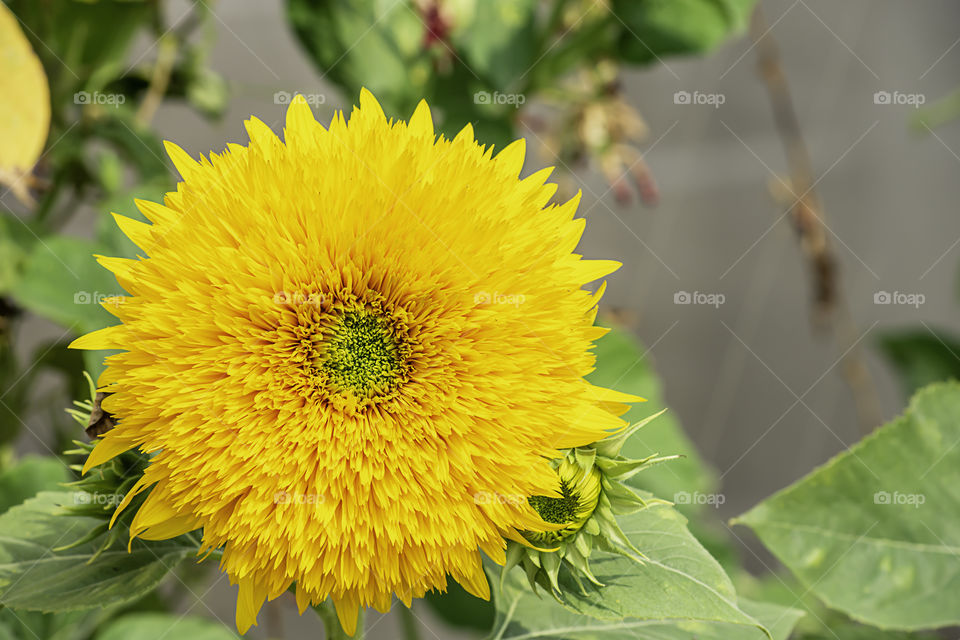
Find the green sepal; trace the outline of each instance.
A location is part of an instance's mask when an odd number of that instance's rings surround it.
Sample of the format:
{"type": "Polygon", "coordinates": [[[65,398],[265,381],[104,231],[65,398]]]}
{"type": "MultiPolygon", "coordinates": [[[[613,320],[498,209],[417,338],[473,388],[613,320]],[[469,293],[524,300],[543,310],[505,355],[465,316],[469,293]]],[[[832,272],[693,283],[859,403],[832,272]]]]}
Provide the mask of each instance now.
{"type": "Polygon", "coordinates": [[[618,457],[622,448],[628,439],[640,429],[664,413],[667,409],[664,409],[659,412],[647,417],[640,421],[615,434],[595,443],[592,445],[599,456],[603,456],[609,458],[614,458],[618,457]]]}

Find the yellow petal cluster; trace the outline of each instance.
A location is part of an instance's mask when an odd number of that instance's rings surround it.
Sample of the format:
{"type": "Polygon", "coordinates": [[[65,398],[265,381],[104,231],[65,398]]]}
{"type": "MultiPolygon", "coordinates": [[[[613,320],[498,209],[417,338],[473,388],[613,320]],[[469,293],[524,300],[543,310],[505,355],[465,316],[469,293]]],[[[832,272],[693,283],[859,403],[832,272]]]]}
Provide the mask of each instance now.
{"type": "Polygon", "coordinates": [[[617,416],[636,398],[593,386],[583,379],[593,366],[592,343],[605,331],[593,325],[598,297],[582,288],[617,268],[617,262],[584,260],[574,252],[585,224],[575,216],[578,199],[552,206],[548,169],[520,180],[525,148],[521,140],[495,154],[477,143],[468,125],[452,141],[435,135],[428,105],[421,103],[408,122],[388,121],[374,97],[365,90],[348,120],[339,112],[325,129],[300,96],[289,105],[282,140],[256,117],[245,123],[251,142],[196,161],[174,144],[166,147],[184,181],[162,203],[137,202],[149,224],[117,216],[119,226],[145,253],[134,260],[100,257],[129,294],[105,305],[122,323],[77,339],[75,348],[123,350],[109,357],[99,386],[112,393],[103,404],[119,421],[89,456],[87,470],[135,446],[153,455],[144,476],[128,496],[150,491],[132,524],[132,536],[160,540],[202,527],[204,548],[223,548],[222,567],[239,587],[237,626],[245,633],[262,605],[294,585],[300,609],[332,597],[345,630],[353,634],[360,605],[387,610],[395,593],[406,605],[430,589],[445,589],[448,574],[478,597],[489,597],[480,551],[503,564],[506,538],[523,540],[518,531],[550,529],[525,500],[529,495],[557,495],[558,481],[549,461],[562,449],[593,443],[624,424],[617,416]]]}

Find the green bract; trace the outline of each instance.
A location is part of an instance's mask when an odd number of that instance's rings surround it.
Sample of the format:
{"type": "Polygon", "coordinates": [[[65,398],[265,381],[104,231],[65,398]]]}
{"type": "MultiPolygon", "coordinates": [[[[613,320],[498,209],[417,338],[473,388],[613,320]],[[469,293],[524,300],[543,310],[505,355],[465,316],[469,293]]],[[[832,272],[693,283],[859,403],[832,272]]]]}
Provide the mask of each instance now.
{"type": "Polygon", "coordinates": [[[558,578],[561,567],[566,565],[583,592],[582,576],[597,586],[603,586],[590,569],[589,560],[593,548],[622,555],[643,562],[643,553],[632,544],[617,522],[616,516],[634,513],[653,504],[669,504],[662,500],[645,499],[622,483],[642,470],[658,463],[680,457],[652,455],[641,459],[627,459],[619,453],[629,437],[666,410],[653,415],[610,437],[586,447],[567,450],[554,464],[560,480],[560,497],[532,496],[527,500],[546,522],[558,525],[556,530],[544,532],[525,532],[525,536],[531,544],[526,545],[513,541],[508,542],[505,564],[501,573],[501,585],[510,569],[518,565],[522,566],[533,590],[539,585],[560,600],[563,594],[558,578]]]}

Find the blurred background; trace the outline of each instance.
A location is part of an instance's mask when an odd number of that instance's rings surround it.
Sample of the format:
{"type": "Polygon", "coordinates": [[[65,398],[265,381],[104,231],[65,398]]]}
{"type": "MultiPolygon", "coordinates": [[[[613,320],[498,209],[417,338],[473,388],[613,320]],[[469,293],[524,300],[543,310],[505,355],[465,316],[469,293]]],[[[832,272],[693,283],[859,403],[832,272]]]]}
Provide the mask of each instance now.
{"type": "MultiPolygon", "coordinates": [[[[389,46],[380,29],[395,19],[393,2],[371,2],[376,17],[351,33],[340,23],[336,38],[353,37],[355,49],[323,50],[325,38],[311,33],[311,12],[332,2],[167,2],[134,33],[116,63],[128,86],[136,80],[147,86],[165,54],[179,66],[166,80],[186,100],[158,100],[140,122],[154,131],[146,137],[132,123],[94,142],[94,155],[120,136],[118,157],[139,156],[133,168],[100,158],[95,171],[113,173],[110,198],[79,198],[49,206],[72,209],[59,231],[69,236],[101,240],[106,212],[132,210],[132,194],[152,200],[169,187],[158,169],[138,165],[165,164],[156,139],[173,140],[194,156],[247,140],[242,120],[255,114],[279,133],[290,95],[305,94],[321,122],[354,104],[361,76],[395,114],[406,118],[415,102],[371,71],[409,74],[401,80],[415,95],[452,95],[441,122],[447,132],[476,117],[459,101],[499,108],[476,128],[481,139],[499,146],[513,135],[527,138],[527,172],[553,165],[567,195],[582,189],[581,214],[589,220],[580,249],[585,256],[620,260],[624,266],[609,278],[604,304],[607,320],[630,330],[646,348],[672,412],[719,481],[717,515],[725,519],[743,511],[860,439],[863,433],[900,413],[913,387],[960,371],[957,265],[960,260],[960,121],[953,118],[960,75],[960,6],[947,0],[905,3],[888,0],[764,0],[751,37],[748,16],[700,55],[680,55],[633,42],[628,27],[616,45],[633,59],[617,64],[589,48],[556,79],[542,75],[536,59],[526,65],[541,86],[527,94],[515,68],[510,82],[498,87],[498,66],[517,63],[494,56],[473,76],[455,23],[468,3],[413,2],[412,43],[431,52],[427,65],[411,59],[399,68],[350,54],[389,46]],[[181,29],[196,46],[190,73],[182,50],[170,52],[170,35],[181,29]],[[420,71],[434,78],[416,85],[420,71]]],[[[25,428],[16,440],[17,450],[49,454],[51,419],[71,392],[52,372],[43,372],[18,416],[25,428]]],[[[27,363],[42,346],[68,339],[79,327],[36,312],[29,293],[11,298],[26,316],[13,344],[16,358],[27,363]]],[[[184,605],[197,614],[232,621],[235,592],[222,578],[184,605]]],[[[288,637],[304,637],[317,623],[297,617],[291,600],[270,611],[249,637],[260,638],[279,626],[288,637]]],[[[543,56],[570,54],[563,37],[587,27],[606,3],[567,2],[557,43],[543,56]]],[[[63,52],[34,44],[56,91],[57,77],[72,75],[68,67],[52,72],[63,52]]],[[[396,638],[398,620],[372,613],[370,638],[396,638]]],[[[57,157],[57,134],[72,145],[70,129],[55,113],[46,158],[57,157]]],[[[27,220],[32,209],[5,188],[0,203],[6,212],[27,220]]],[[[472,637],[444,626],[426,606],[415,609],[442,638],[472,637]]],[[[759,571],[770,559],[753,547],[744,553],[747,565],[759,571]]],[[[477,32],[478,47],[496,47],[497,37],[477,32]]],[[[21,393],[20,379],[7,380],[4,395],[21,393]]]]}

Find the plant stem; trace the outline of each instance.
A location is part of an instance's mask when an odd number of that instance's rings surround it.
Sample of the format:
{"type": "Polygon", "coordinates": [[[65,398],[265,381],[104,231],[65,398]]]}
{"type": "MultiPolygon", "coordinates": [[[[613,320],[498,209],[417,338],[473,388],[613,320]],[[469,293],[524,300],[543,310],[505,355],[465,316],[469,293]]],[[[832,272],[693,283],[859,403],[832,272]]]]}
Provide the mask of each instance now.
{"type": "Polygon", "coordinates": [[[311,605],[321,619],[325,629],[325,640],[364,640],[365,633],[364,622],[364,609],[360,608],[358,615],[357,628],[354,636],[348,636],[341,626],[332,600],[328,599],[319,605],[311,605]]]}
{"type": "Polygon", "coordinates": [[[403,640],[420,640],[419,626],[418,622],[411,609],[404,606],[398,606],[403,640]]]}

